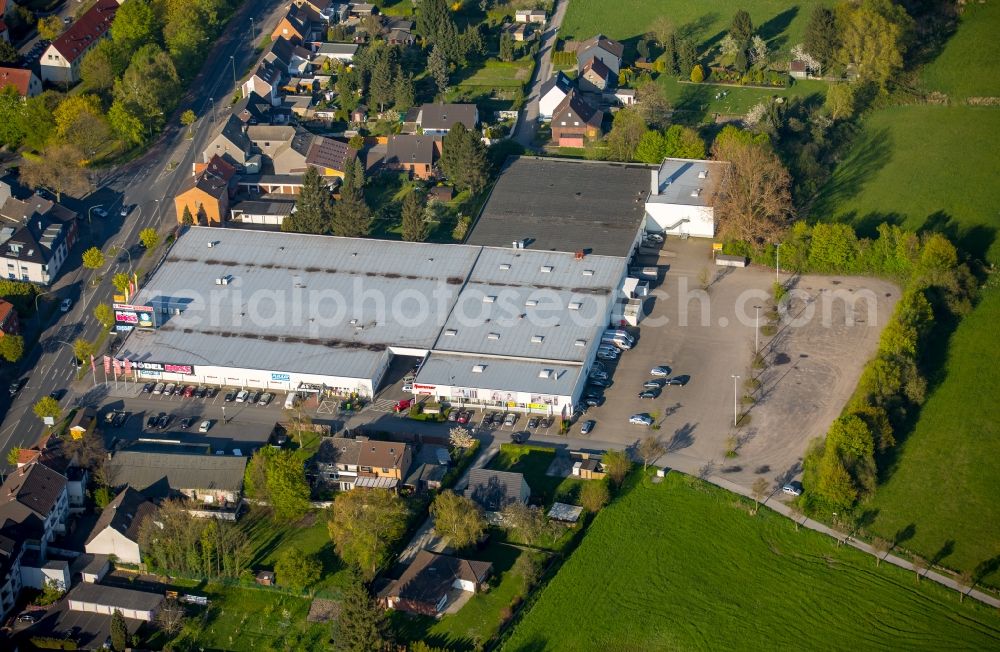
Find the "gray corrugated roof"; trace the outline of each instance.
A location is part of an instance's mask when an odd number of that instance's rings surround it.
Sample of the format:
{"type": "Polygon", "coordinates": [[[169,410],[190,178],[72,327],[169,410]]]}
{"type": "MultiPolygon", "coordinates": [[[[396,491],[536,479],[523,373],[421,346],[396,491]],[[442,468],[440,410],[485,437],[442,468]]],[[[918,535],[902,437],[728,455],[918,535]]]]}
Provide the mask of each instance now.
{"type": "Polygon", "coordinates": [[[644,201],[649,192],[652,167],[636,164],[630,164],[519,157],[508,160],[468,240],[468,244],[509,247],[514,240],[531,238],[527,246],[531,250],[541,249],[563,251],[589,250],[596,255],[629,256],[645,216],[644,201]]]}
{"type": "Polygon", "coordinates": [[[242,490],[243,478],[247,459],[243,457],[168,453],[143,452],[124,450],[115,454],[108,464],[110,484],[115,487],[129,485],[140,492],[164,480],[175,492],[183,489],[216,489],[226,491],[238,491],[242,490]]]}
{"type": "Polygon", "coordinates": [[[488,358],[432,352],[422,365],[415,382],[423,384],[495,390],[499,393],[493,400],[507,401],[507,392],[517,391],[550,396],[570,396],[577,385],[582,368],[579,364],[508,360],[504,358],[488,358]],[[541,372],[548,370],[547,377],[541,377],[541,372]],[[473,371],[481,367],[482,371],[473,371]]]}
{"type": "Polygon", "coordinates": [[[258,215],[280,215],[285,216],[291,214],[294,208],[296,203],[294,199],[285,200],[267,199],[259,200],[247,200],[236,203],[231,208],[232,213],[244,213],[258,215]]]}

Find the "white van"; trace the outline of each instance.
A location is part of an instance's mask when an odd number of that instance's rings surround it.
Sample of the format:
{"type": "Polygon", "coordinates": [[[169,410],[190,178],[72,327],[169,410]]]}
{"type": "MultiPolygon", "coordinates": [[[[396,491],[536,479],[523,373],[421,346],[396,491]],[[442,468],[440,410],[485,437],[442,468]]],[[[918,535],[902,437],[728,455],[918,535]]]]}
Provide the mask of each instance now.
{"type": "Polygon", "coordinates": [[[296,405],[298,401],[298,397],[296,392],[289,392],[285,399],[284,406],[285,409],[293,409],[296,405]]]}
{"type": "Polygon", "coordinates": [[[612,336],[604,335],[601,340],[602,344],[611,344],[622,350],[630,350],[633,345],[632,341],[627,338],[619,336],[612,336]]]}
{"type": "Polygon", "coordinates": [[[603,333],[603,337],[618,337],[623,338],[630,342],[634,344],[634,340],[633,336],[624,330],[606,329],[603,333]]]}

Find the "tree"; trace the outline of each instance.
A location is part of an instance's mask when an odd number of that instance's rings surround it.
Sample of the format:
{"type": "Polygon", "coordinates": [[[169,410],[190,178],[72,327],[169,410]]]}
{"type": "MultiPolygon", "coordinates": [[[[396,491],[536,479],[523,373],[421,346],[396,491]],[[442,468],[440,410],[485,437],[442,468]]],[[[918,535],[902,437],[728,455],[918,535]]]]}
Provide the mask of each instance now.
{"type": "Polygon", "coordinates": [[[7,460],[8,464],[12,467],[16,467],[20,456],[21,451],[25,449],[19,446],[14,446],[8,451],[7,456],[7,460]]]}
{"type": "Polygon", "coordinates": [[[89,363],[90,359],[96,352],[96,348],[95,344],[83,338],[77,338],[73,343],[73,348],[74,354],[81,364],[89,363]]]}
{"type": "Polygon", "coordinates": [[[0,40],[0,63],[7,64],[12,63],[16,63],[19,57],[17,50],[6,40],[0,40]]]}
{"type": "Polygon", "coordinates": [[[334,203],[329,189],[315,167],[309,166],[303,176],[302,188],[297,199],[295,212],[282,223],[282,230],[285,231],[314,234],[326,234],[330,232],[334,211],[334,203]]]}
{"type": "Polygon", "coordinates": [[[509,33],[505,32],[501,35],[499,47],[499,57],[501,61],[508,62],[512,61],[514,58],[514,42],[512,37],[509,33]]]}
{"type": "Polygon", "coordinates": [[[963,570],[955,578],[959,588],[960,602],[964,602],[964,596],[975,588],[976,580],[975,576],[969,570],[963,570]]]}
{"type": "Polygon", "coordinates": [[[608,153],[610,159],[620,161],[635,161],[636,150],[641,139],[646,130],[646,126],[637,109],[630,107],[625,107],[615,113],[612,128],[607,137],[608,153]]]}
{"type": "Polygon", "coordinates": [[[44,420],[46,417],[50,417],[58,422],[62,411],[58,402],[49,395],[40,399],[33,407],[33,411],[39,418],[44,420]]]}
{"type": "Polygon", "coordinates": [[[891,548],[893,543],[881,537],[875,537],[872,542],[872,546],[875,551],[877,566],[879,566],[881,561],[891,548]]]}
{"type": "MultiPolygon", "coordinates": [[[[22,100],[16,88],[8,83],[0,92],[0,144],[15,148],[20,145],[25,136],[24,127],[21,117],[25,109],[25,104],[22,100]]],[[[0,40],[0,43],[6,44],[6,41],[0,40]]]]}
{"type": "MultiPolygon", "coordinates": [[[[175,66],[170,56],[155,44],[146,44],[137,50],[132,56],[128,66],[114,87],[115,102],[122,106],[127,113],[140,121],[145,128],[156,131],[164,124],[166,115],[172,110],[181,94],[180,79],[175,66]]],[[[109,113],[109,119],[115,125],[115,120],[109,113]]]]}
{"type": "Polygon", "coordinates": [[[196,222],[192,214],[188,205],[185,205],[182,214],[182,224],[188,226],[192,225],[196,222]]]}
{"type": "Polygon", "coordinates": [[[377,569],[387,558],[390,549],[405,531],[408,511],[401,498],[390,490],[373,489],[364,491],[352,491],[339,494],[334,501],[328,526],[329,533],[339,556],[347,563],[356,566],[366,578],[373,577],[377,569]]]}
{"type": "Polygon", "coordinates": [[[363,196],[359,193],[355,195],[344,196],[335,206],[331,226],[332,235],[343,237],[363,237],[369,234],[372,223],[372,214],[363,196]]]}
{"type": "Polygon", "coordinates": [[[735,14],[728,33],[737,43],[742,44],[748,43],[754,31],[752,20],[748,12],[741,9],[735,14]]]}
{"type": "Polygon", "coordinates": [[[840,29],[841,45],[838,55],[841,64],[855,67],[861,80],[874,82],[883,87],[903,68],[904,56],[913,26],[913,21],[902,6],[890,0],[863,0],[858,4],[840,4],[837,9],[837,23],[840,29]]]}
{"type": "Polygon", "coordinates": [[[606,482],[601,479],[596,481],[586,482],[581,489],[580,496],[581,505],[589,512],[596,513],[610,502],[610,493],[606,482]]]}
{"type": "Polygon", "coordinates": [[[402,227],[401,231],[403,240],[413,242],[423,242],[427,238],[429,229],[427,224],[424,220],[424,201],[419,191],[415,189],[407,194],[402,204],[402,227]]]}
{"type": "Polygon", "coordinates": [[[50,605],[61,599],[65,592],[61,583],[51,579],[45,579],[41,594],[34,600],[35,604],[42,606],[50,605]]]}
{"type": "Polygon", "coordinates": [[[855,85],[848,83],[837,83],[829,86],[825,102],[825,106],[834,120],[849,119],[854,116],[856,109],[856,92],[855,85]]]}
{"type": "Polygon", "coordinates": [[[719,42],[719,47],[722,57],[735,57],[742,47],[740,43],[730,34],[728,34],[719,42]]]}
{"type": "Polygon", "coordinates": [[[677,54],[678,66],[680,74],[686,76],[690,75],[698,61],[698,54],[697,49],[693,41],[689,38],[679,38],[677,41],[677,54]]]}
{"type": "Polygon", "coordinates": [[[447,61],[441,49],[435,44],[432,48],[428,56],[426,69],[428,74],[436,85],[439,97],[443,98],[447,92],[449,79],[447,67],[447,61]]]}
{"type": "Polygon", "coordinates": [[[143,228],[139,233],[139,240],[148,251],[152,251],[159,245],[160,239],[158,232],[152,227],[143,228]]]}
{"type": "Polygon", "coordinates": [[[839,33],[834,12],[826,7],[819,5],[814,8],[806,27],[804,38],[804,50],[824,65],[829,65],[833,60],[835,55],[839,49],[839,33]]]}
{"type": "Polygon", "coordinates": [[[110,305],[104,303],[100,303],[93,309],[93,315],[100,325],[106,329],[110,329],[115,324],[115,316],[114,311],[110,305]]]}
{"type": "Polygon", "coordinates": [[[438,534],[449,539],[449,544],[456,549],[461,549],[477,542],[481,539],[487,527],[487,523],[479,506],[475,502],[448,489],[437,495],[430,508],[430,513],[435,518],[434,529],[438,534]]]}
{"type": "Polygon", "coordinates": [[[754,65],[762,69],[767,67],[769,63],[770,55],[766,41],[758,35],[754,35],[751,39],[751,44],[750,53],[751,59],[754,65]]]}
{"type": "Polygon", "coordinates": [[[27,159],[21,168],[21,181],[32,188],[47,188],[53,191],[60,201],[64,193],[80,197],[90,191],[91,185],[87,171],[80,165],[85,157],[83,153],[77,146],[69,144],[54,144],[47,147],[37,159],[27,159]]]}
{"type": "Polygon", "coordinates": [[[81,64],[81,77],[87,89],[98,91],[107,91],[113,88],[116,80],[121,76],[128,64],[127,56],[123,55],[126,51],[117,46],[115,42],[110,39],[102,39],[90,51],[85,54],[81,64]]]}
{"type": "Polygon", "coordinates": [[[24,341],[22,336],[18,335],[12,335],[8,334],[0,338],[0,357],[11,363],[19,361],[23,355],[24,351],[24,341]]]}
{"type": "Polygon", "coordinates": [[[340,612],[333,629],[333,648],[339,652],[375,652],[389,649],[391,641],[387,620],[386,611],[376,604],[357,575],[353,573],[347,585],[343,590],[340,605],[340,612]]]}
{"type": "Polygon", "coordinates": [[[369,79],[369,95],[371,102],[379,107],[379,111],[384,110],[385,106],[392,101],[394,88],[393,86],[394,50],[390,48],[381,48],[375,52],[375,61],[369,79]]]}
{"type": "Polygon", "coordinates": [[[415,95],[414,84],[412,75],[400,71],[395,80],[393,91],[393,103],[396,110],[402,113],[412,107],[415,101],[415,95]]]}
{"type": "Polygon", "coordinates": [[[115,609],[113,613],[110,625],[110,637],[111,649],[115,652],[122,652],[126,649],[128,636],[127,625],[122,613],[119,609],[115,609]]]}
{"type": "Polygon", "coordinates": [[[518,556],[512,568],[513,572],[521,577],[522,581],[523,592],[527,594],[536,583],[541,575],[543,569],[537,555],[529,551],[523,551],[518,556]]]}
{"type": "Polygon", "coordinates": [[[453,447],[458,448],[466,449],[470,448],[474,445],[476,440],[470,431],[464,427],[460,426],[457,426],[450,429],[449,434],[450,442],[453,447]]]}
{"type": "Polygon", "coordinates": [[[702,159],[706,158],[706,148],[704,140],[699,136],[697,131],[689,127],[680,125],[671,125],[664,134],[663,151],[664,157],[702,159]]]}
{"type": "Polygon", "coordinates": [[[659,85],[652,81],[649,81],[640,85],[636,90],[636,96],[637,106],[641,117],[650,128],[657,129],[666,129],[669,125],[672,113],[672,107],[659,85]]]}
{"type": "Polygon", "coordinates": [[[539,508],[526,505],[518,501],[514,501],[501,510],[501,518],[505,528],[517,531],[524,543],[532,545],[549,529],[549,522],[544,512],[539,508]]]}
{"type": "Polygon", "coordinates": [[[87,158],[93,157],[97,150],[109,139],[111,131],[103,112],[100,100],[96,95],[82,94],[67,96],[52,112],[55,123],[55,137],[60,141],[78,146],[87,158]]]}
{"type": "Polygon", "coordinates": [[[756,245],[777,242],[793,212],[790,193],[791,179],[780,160],[768,145],[749,139],[732,126],[728,126],[718,135],[712,152],[716,160],[728,162],[718,186],[715,207],[718,224],[717,232],[722,239],[738,240],[756,245]]]}
{"type": "Polygon", "coordinates": [[[700,83],[704,80],[705,76],[703,68],[700,64],[696,64],[691,70],[690,77],[691,82],[696,83],[700,83]]]}
{"type": "Polygon", "coordinates": [[[177,635],[182,629],[184,624],[185,614],[184,608],[176,599],[168,598],[163,603],[156,617],[156,622],[160,629],[169,635],[177,635]]]}
{"type": "Polygon", "coordinates": [[[131,277],[127,273],[118,272],[112,278],[112,284],[119,293],[124,294],[128,292],[131,281],[131,277]]]}
{"type": "MultiPolygon", "coordinates": [[[[60,102],[62,98],[61,94],[51,91],[45,91],[40,95],[24,100],[22,109],[17,113],[18,128],[23,135],[23,144],[32,149],[38,151],[46,149],[55,126],[53,112],[60,102]]],[[[82,160],[82,156],[71,160],[76,161],[82,160]]]]}
{"type": "Polygon", "coordinates": [[[440,165],[448,179],[460,190],[467,189],[476,194],[484,188],[488,180],[488,162],[485,149],[477,132],[467,129],[462,122],[456,122],[443,138],[440,165]]]}
{"type": "Polygon", "coordinates": [[[919,555],[914,555],[912,561],[912,566],[915,572],[918,584],[922,575],[926,573],[930,566],[930,565],[927,559],[919,555]]]}
{"type": "Polygon", "coordinates": [[[798,531],[800,523],[804,515],[804,511],[802,505],[797,501],[792,501],[787,505],[791,515],[796,531],[798,531]]]}
{"type": "Polygon", "coordinates": [[[649,29],[649,31],[655,39],[662,47],[666,47],[667,43],[674,37],[676,31],[673,23],[666,15],[660,14],[653,21],[649,29]]]}
{"type": "Polygon", "coordinates": [[[110,30],[112,39],[124,52],[134,52],[146,44],[153,43],[157,38],[161,30],[154,12],[149,3],[145,0],[130,1],[123,4],[115,14],[110,30]]]}
{"type": "Polygon", "coordinates": [[[636,148],[635,155],[635,159],[641,162],[651,164],[658,164],[662,162],[665,156],[666,146],[664,134],[659,131],[653,130],[647,130],[643,135],[636,148]]]}
{"type": "Polygon", "coordinates": [[[310,494],[309,485],[305,475],[305,467],[293,451],[281,449],[268,454],[266,469],[266,484],[269,500],[276,518],[286,521],[294,521],[305,515],[310,506],[309,498],[310,494]]]}
{"type": "Polygon", "coordinates": [[[82,253],[82,261],[85,268],[94,270],[102,268],[106,262],[106,258],[103,252],[96,247],[91,247],[82,253]]]}
{"type": "Polygon", "coordinates": [[[649,463],[652,463],[666,452],[666,448],[658,437],[651,436],[647,436],[639,443],[638,451],[643,460],[643,470],[645,471],[649,463]]]}
{"type": "Polygon", "coordinates": [[[53,41],[62,33],[64,26],[63,20],[57,15],[51,15],[38,20],[37,27],[39,38],[43,40],[53,41]]]}
{"type": "Polygon", "coordinates": [[[275,564],[275,572],[278,585],[287,586],[297,591],[302,591],[319,580],[322,572],[322,562],[314,555],[306,554],[299,548],[295,546],[289,546],[282,552],[275,564]]]}
{"type": "Polygon", "coordinates": [[[196,115],[193,110],[187,109],[182,113],[180,117],[180,121],[183,126],[187,127],[189,137],[191,134],[191,126],[195,123],[197,119],[196,115]]]}
{"type": "Polygon", "coordinates": [[[602,461],[607,475],[616,486],[620,487],[625,478],[631,470],[632,463],[624,452],[620,451],[608,451],[604,456],[602,461]]]}
{"type": "Polygon", "coordinates": [[[760,504],[768,494],[770,488],[770,484],[764,477],[758,477],[752,485],[751,490],[755,504],[753,514],[758,512],[760,504]]]}
{"type": "Polygon", "coordinates": [[[149,129],[135,108],[119,100],[114,100],[108,112],[108,121],[111,127],[124,142],[133,145],[138,145],[143,143],[149,135],[149,129]]]}
{"type": "Polygon", "coordinates": [[[114,495],[109,487],[104,485],[100,485],[93,490],[92,494],[96,508],[102,510],[114,499],[114,495]]]}

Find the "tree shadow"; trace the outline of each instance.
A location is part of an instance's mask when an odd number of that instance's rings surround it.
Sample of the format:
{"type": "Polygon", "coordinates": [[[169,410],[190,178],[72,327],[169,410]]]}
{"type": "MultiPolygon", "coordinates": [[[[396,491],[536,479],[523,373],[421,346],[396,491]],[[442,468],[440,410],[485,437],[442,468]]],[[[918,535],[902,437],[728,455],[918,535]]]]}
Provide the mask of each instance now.
{"type": "Polygon", "coordinates": [[[783,49],[788,38],[783,35],[799,12],[798,6],[793,6],[767,21],[763,23],[757,28],[757,32],[768,44],[770,50],[775,51],[783,49]]]}
{"type": "Polygon", "coordinates": [[[931,557],[930,562],[931,566],[937,565],[954,552],[955,545],[955,541],[951,539],[947,539],[940,549],[931,557]]]}
{"type": "Polygon", "coordinates": [[[719,18],[719,12],[709,12],[696,19],[679,27],[676,32],[678,37],[683,38],[689,38],[697,41],[707,29],[713,25],[719,18]]]}
{"type": "Polygon", "coordinates": [[[672,453],[690,447],[694,442],[693,433],[697,426],[697,424],[686,423],[676,430],[667,443],[666,448],[666,453],[672,453]]]}
{"type": "Polygon", "coordinates": [[[917,233],[938,233],[943,235],[956,245],[959,250],[978,260],[985,260],[996,238],[996,230],[993,226],[981,225],[963,227],[952,217],[946,212],[939,210],[927,216],[922,225],[917,229],[917,233]]]}
{"type": "Polygon", "coordinates": [[[912,539],[916,533],[916,526],[913,522],[896,532],[891,539],[894,546],[900,545],[912,539]]]}
{"type": "Polygon", "coordinates": [[[973,572],[973,577],[977,583],[1000,570],[1000,555],[997,555],[978,564],[973,572]]]}
{"type": "Polygon", "coordinates": [[[862,132],[854,142],[848,156],[834,171],[829,180],[814,202],[812,215],[834,215],[839,207],[860,194],[873,179],[876,173],[887,164],[891,156],[893,146],[891,131],[887,128],[876,130],[868,129],[862,132]]]}

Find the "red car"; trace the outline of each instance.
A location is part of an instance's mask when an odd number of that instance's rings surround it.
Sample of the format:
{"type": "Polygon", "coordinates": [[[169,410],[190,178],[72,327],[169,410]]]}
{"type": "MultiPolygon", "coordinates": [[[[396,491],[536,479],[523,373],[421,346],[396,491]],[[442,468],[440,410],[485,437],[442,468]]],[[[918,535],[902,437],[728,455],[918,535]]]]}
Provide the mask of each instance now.
{"type": "Polygon", "coordinates": [[[457,419],[457,423],[464,424],[468,423],[471,412],[463,411],[458,414],[457,419]]]}
{"type": "Polygon", "coordinates": [[[192,397],[197,387],[190,385],[184,388],[183,397],[188,398],[192,397]]]}
{"type": "Polygon", "coordinates": [[[409,409],[413,403],[412,399],[405,399],[398,401],[395,405],[395,411],[398,413],[409,409]]]}

